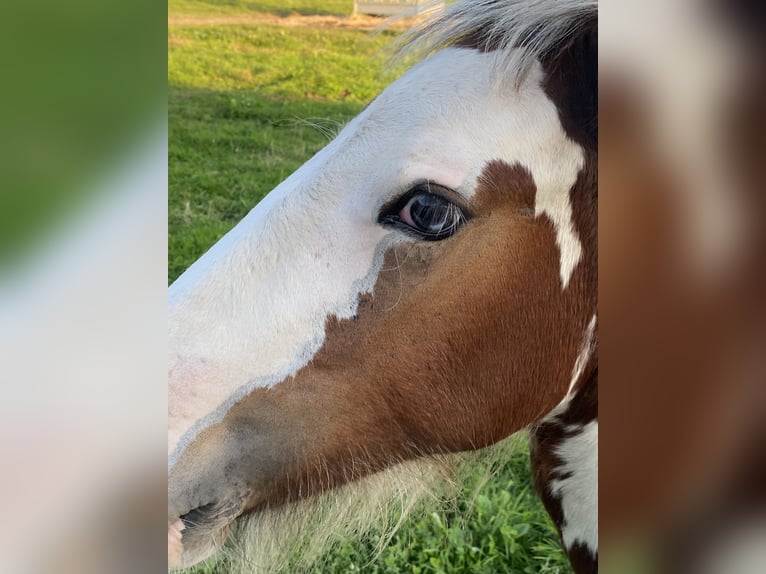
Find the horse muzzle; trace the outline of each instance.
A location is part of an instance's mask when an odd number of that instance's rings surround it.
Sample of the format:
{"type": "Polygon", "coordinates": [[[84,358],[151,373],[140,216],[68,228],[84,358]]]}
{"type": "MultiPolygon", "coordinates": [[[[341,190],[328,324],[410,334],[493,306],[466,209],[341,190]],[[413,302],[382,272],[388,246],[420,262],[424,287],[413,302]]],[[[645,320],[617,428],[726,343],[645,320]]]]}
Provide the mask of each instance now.
{"type": "Polygon", "coordinates": [[[186,513],[176,520],[168,523],[168,569],[177,569],[191,566],[204,560],[212,555],[223,546],[229,534],[231,527],[241,513],[241,503],[230,501],[222,504],[209,504],[195,508],[186,513]]]}
{"type": "Polygon", "coordinates": [[[234,524],[239,517],[265,505],[275,502],[275,492],[299,460],[302,449],[288,433],[279,432],[272,420],[267,424],[250,416],[242,417],[234,416],[203,431],[187,445],[175,460],[168,474],[168,551],[169,567],[188,567],[210,557],[224,544],[234,524]]]}

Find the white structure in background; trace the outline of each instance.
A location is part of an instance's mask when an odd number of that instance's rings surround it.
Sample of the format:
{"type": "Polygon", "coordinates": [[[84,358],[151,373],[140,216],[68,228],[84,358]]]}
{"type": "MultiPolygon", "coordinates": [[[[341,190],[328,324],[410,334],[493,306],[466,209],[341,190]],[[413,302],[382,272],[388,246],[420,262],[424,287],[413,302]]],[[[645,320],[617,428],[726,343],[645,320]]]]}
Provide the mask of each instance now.
{"type": "Polygon", "coordinates": [[[441,7],[444,3],[439,3],[435,4],[432,0],[354,0],[354,14],[358,13],[381,16],[391,16],[409,12],[413,15],[420,14],[428,10],[441,7]]]}

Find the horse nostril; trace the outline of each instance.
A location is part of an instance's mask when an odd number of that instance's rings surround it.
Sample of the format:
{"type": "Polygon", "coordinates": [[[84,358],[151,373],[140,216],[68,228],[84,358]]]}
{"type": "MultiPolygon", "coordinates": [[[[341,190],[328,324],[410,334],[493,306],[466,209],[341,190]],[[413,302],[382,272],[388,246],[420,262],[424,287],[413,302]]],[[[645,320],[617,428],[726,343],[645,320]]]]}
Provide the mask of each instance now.
{"type": "Polygon", "coordinates": [[[200,526],[210,521],[209,519],[215,514],[215,503],[209,503],[193,509],[181,516],[180,519],[187,528],[191,528],[196,526],[200,526]]]}
{"type": "Polygon", "coordinates": [[[226,527],[240,515],[242,510],[242,504],[238,499],[226,502],[213,502],[199,506],[181,515],[179,519],[188,530],[208,530],[226,527]]]}

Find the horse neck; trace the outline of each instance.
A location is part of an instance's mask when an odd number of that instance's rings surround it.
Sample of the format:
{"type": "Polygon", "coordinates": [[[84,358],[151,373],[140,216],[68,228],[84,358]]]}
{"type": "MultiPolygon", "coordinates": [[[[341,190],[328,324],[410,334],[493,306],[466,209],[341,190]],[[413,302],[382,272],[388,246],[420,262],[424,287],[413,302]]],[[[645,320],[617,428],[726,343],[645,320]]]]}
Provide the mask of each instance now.
{"type": "Polygon", "coordinates": [[[598,572],[598,369],[595,363],[587,372],[584,382],[573,395],[537,424],[530,432],[531,458],[535,486],[548,512],[556,525],[573,568],[577,574],[598,572]]]}

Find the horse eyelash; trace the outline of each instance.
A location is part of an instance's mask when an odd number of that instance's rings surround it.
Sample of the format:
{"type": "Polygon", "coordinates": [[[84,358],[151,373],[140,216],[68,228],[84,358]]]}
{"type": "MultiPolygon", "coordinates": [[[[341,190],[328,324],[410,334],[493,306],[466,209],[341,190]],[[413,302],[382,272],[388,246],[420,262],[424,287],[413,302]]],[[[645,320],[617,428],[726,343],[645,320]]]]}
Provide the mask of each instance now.
{"type": "Polygon", "coordinates": [[[419,231],[402,222],[398,214],[414,196],[420,193],[426,193],[438,196],[448,202],[449,216],[449,225],[442,228],[448,230],[449,234],[441,239],[449,237],[462,225],[468,221],[469,217],[465,208],[457,204],[443,193],[432,190],[433,186],[438,190],[443,188],[429,181],[413,186],[410,190],[383,208],[377,222],[382,224],[395,226],[401,231],[417,239],[434,240],[439,240],[441,233],[431,234],[419,231]]]}

